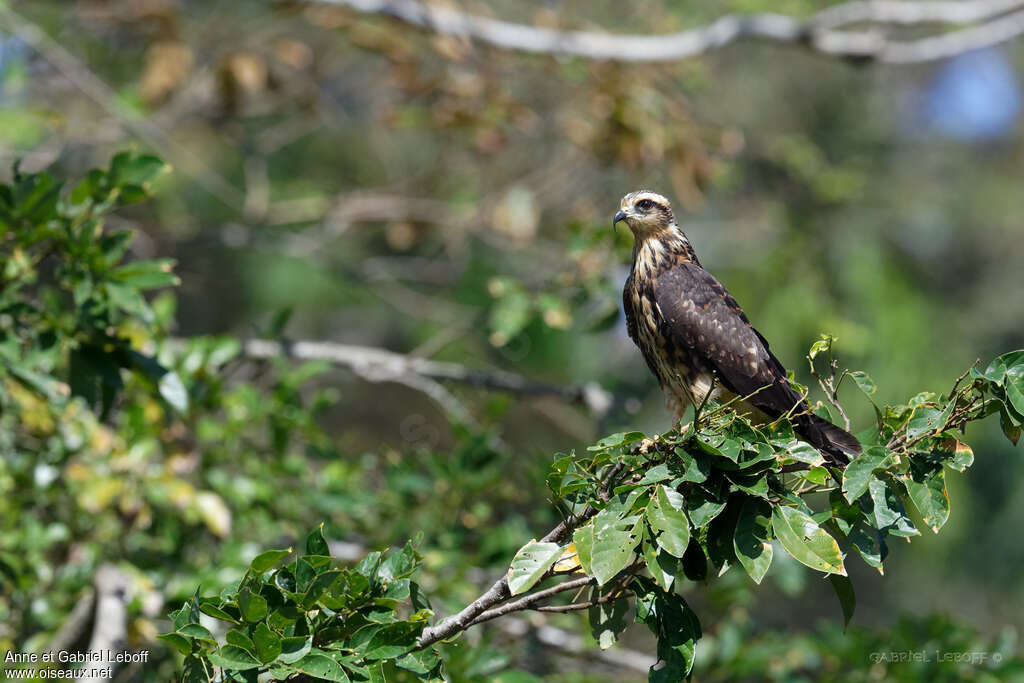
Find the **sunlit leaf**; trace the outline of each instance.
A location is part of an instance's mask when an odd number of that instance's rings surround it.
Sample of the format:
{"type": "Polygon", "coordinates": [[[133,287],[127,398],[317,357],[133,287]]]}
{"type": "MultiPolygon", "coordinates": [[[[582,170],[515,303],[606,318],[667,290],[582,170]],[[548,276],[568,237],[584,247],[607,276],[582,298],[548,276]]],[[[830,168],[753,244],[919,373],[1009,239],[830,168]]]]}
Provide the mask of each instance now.
{"type": "Polygon", "coordinates": [[[772,527],[775,534],[788,554],[798,561],[813,569],[828,573],[846,574],[842,556],[837,541],[807,515],[801,511],[787,506],[776,506],[772,513],[772,527]]]}
{"type": "Polygon", "coordinates": [[[532,540],[518,551],[512,561],[508,576],[509,589],[512,595],[516,595],[526,591],[533,587],[537,582],[559,557],[562,553],[562,548],[556,543],[542,543],[532,540]]]}

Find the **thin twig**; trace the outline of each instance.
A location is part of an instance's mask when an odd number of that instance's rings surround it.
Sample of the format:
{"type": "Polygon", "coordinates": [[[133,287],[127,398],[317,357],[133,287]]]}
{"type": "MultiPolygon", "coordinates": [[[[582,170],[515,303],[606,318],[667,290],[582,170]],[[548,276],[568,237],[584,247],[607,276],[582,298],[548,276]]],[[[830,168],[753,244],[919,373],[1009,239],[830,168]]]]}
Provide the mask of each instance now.
{"type": "Polygon", "coordinates": [[[757,40],[798,46],[827,56],[900,64],[928,62],[1001,43],[1024,33],[1024,11],[1018,11],[1024,4],[1023,0],[987,0],[914,2],[898,1],[851,2],[831,7],[804,19],[773,13],[725,15],[705,26],[663,35],[628,35],[589,31],[561,30],[513,23],[470,14],[450,7],[424,3],[417,0],[310,0],[310,4],[345,6],[366,13],[381,14],[436,33],[464,37],[499,48],[537,54],[569,56],[624,62],[671,62],[697,56],[742,40],[757,40]],[[888,25],[915,26],[947,25],[965,27],[909,40],[892,40],[880,28],[888,25]],[[866,27],[853,30],[836,30],[847,26],[866,27]]]}
{"type": "Polygon", "coordinates": [[[593,580],[589,575],[566,581],[557,585],[528,595],[521,598],[483,612],[469,623],[469,627],[503,616],[512,612],[528,609],[544,610],[544,606],[535,606],[536,603],[564,592],[583,587],[593,580]]]}
{"type": "Polygon", "coordinates": [[[649,654],[632,650],[619,646],[612,650],[604,650],[594,649],[577,634],[547,624],[536,627],[524,619],[506,618],[497,622],[497,626],[507,635],[517,638],[521,638],[532,631],[540,643],[551,648],[570,654],[583,656],[589,659],[596,659],[607,665],[620,669],[629,669],[646,674],[658,659],[649,654]]]}
{"type": "Polygon", "coordinates": [[[121,126],[177,165],[182,166],[195,177],[201,187],[233,209],[240,210],[245,202],[244,192],[221,175],[205,165],[199,157],[177,142],[162,129],[148,119],[131,116],[118,104],[120,97],[112,88],[95,74],[77,57],[48,35],[38,26],[9,7],[6,2],[0,2],[0,24],[23,41],[49,62],[71,83],[97,104],[121,126]]]}

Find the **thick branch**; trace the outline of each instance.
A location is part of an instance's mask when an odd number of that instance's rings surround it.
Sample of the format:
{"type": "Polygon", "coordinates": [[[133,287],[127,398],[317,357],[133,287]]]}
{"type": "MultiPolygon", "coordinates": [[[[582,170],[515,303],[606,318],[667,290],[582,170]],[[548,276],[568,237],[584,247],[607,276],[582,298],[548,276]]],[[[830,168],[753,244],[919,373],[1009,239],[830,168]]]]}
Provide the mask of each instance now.
{"type": "MultiPolygon", "coordinates": [[[[100,567],[95,576],[95,616],[92,635],[89,646],[90,661],[110,661],[111,654],[121,652],[125,649],[127,626],[127,601],[128,579],[123,572],[113,565],[107,564],[100,567]]],[[[82,676],[77,679],[77,683],[100,683],[109,679],[102,676],[82,676]]],[[[104,667],[90,667],[91,671],[99,672],[104,671],[104,667]]]]}
{"type": "Polygon", "coordinates": [[[618,35],[600,32],[560,30],[500,21],[414,0],[311,0],[311,2],[349,7],[362,12],[386,15],[406,23],[442,34],[461,36],[500,48],[538,54],[559,55],[626,62],[670,62],[697,56],[738,41],[751,39],[798,45],[826,55],[894,63],[928,62],[1003,42],[1024,33],[1024,11],[1010,12],[1024,7],[1023,0],[970,0],[962,2],[852,2],[828,8],[803,20],[780,14],[768,13],[724,16],[706,26],[664,35],[618,35]],[[878,30],[865,29],[839,31],[840,26],[861,25],[972,25],[961,29],[906,41],[892,40],[878,30]]]}

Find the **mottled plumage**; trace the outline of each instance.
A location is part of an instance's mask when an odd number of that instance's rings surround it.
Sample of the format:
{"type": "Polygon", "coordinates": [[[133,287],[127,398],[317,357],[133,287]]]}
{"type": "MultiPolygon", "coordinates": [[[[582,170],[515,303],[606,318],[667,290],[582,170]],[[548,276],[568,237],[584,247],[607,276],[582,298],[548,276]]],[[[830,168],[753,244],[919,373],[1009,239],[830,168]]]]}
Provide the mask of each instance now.
{"type": "Polygon", "coordinates": [[[625,221],[634,235],[633,265],[623,293],[629,335],[640,348],[649,367],[664,390],[669,410],[678,423],[689,404],[700,404],[714,384],[713,398],[726,401],[736,396],[749,396],[743,406],[755,419],[772,419],[790,413],[797,433],[835,465],[842,466],[848,462],[848,454],[860,453],[861,447],[852,435],[810,412],[808,406],[788,382],[785,369],[769,348],[768,342],[754,328],[738,304],[716,278],[702,268],[686,236],[678,226],[667,199],[653,192],[641,191],[624,196],[614,222],[625,221]]]}

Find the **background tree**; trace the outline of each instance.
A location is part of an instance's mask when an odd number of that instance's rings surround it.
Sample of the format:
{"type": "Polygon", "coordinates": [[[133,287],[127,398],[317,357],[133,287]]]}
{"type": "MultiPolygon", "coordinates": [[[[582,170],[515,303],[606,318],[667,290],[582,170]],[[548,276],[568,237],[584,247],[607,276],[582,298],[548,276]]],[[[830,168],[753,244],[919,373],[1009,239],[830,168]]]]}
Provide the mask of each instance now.
{"type": "MultiPolygon", "coordinates": [[[[2,136],[6,159],[86,182],[79,197],[27,186],[8,204],[27,215],[77,225],[84,250],[35,251],[10,217],[4,235],[4,283],[41,310],[36,337],[11,336],[14,317],[4,320],[5,347],[49,381],[29,391],[5,355],[4,525],[0,649],[41,650],[64,638],[87,648],[100,566],[111,562],[129,587],[123,625],[131,646],[152,648],[156,666],[122,668],[118,676],[166,679],[178,666],[173,647],[154,638],[199,584],[206,596],[240,578],[262,549],[302,545],[321,520],[335,555],[352,561],[423,532],[421,581],[439,615],[460,610],[503,573],[519,547],[560,521],[545,484],[554,451],[577,452],[615,429],[664,430],[661,401],[618,321],[617,305],[629,244],[612,240],[607,225],[617,197],[639,184],[663,189],[685,207],[690,238],[787,359],[797,360],[824,330],[837,334],[836,353],[877,380],[876,404],[899,404],[920,390],[943,391],[970,362],[1021,346],[1017,206],[1020,101],[1016,44],[912,66],[854,65],[809,45],[768,45],[745,38],[690,59],[648,63],[528,55],[328,4],[33,3],[0,9],[4,26],[2,136]],[[128,145],[157,152],[175,171],[134,181],[107,161],[128,145]],[[132,266],[174,257],[181,288],[139,299],[139,288],[172,283],[164,265],[132,266]],[[90,242],[83,225],[103,217],[105,234],[131,231],[105,245],[90,242]],[[120,207],[147,194],[150,180],[160,189],[152,202],[120,207]],[[87,195],[97,217],[75,214],[87,195]],[[88,181],[92,165],[109,171],[88,181]]],[[[943,534],[894,551],[885,578],[853,568],[860,603],[849,641],[812,625],[839,621],[831,587],[777,558],[754,599],[749,578],[735,570],[685,596],[702,619],[704,672],[720,677],[861,671],[864,676],[983,675],[993,662],[901,664],[870,660],[883,642],[939,642],[939,649],[977,648],[1013,660],[1019,550],[1006,536],[1022,520],[1012,487],[1022,473],[994,418],[969,434],[978,459],[970,475],[949,481],[956,512],[943,534]],[[949,611],[953,622],[899,615],[949,611]],[[783,646],[778,633],[804,633],[783,646]]],[[[549,676],[623,677],[629,656],[577,659],[573,650],[592,646],[582,615],[545,614],[543,623],[499,620],[468,633],[446,662],[455,679],[493,679],[510,666],[549,676]]],[[[555,5],[543,10],[496,2],[461,9],[533,26],[652,33],[708,25],[725,11],[721,4],[683,8],[555,5]]],[[[947,32],[948,23],[905,26],[884,23],[887,44],[947,32]]],[[[996,13],[955,19],[957,29],[1012,18],[1010,2],[996,13]]],[[[857,428],[874,423],[871,404],[845,399],[857,428]]],[[[633,628],[624,645],[650,657],[654,644],[633,628]]],[[[813,8],[796,3],[786,11],[809,18],[813,8]]]]}

